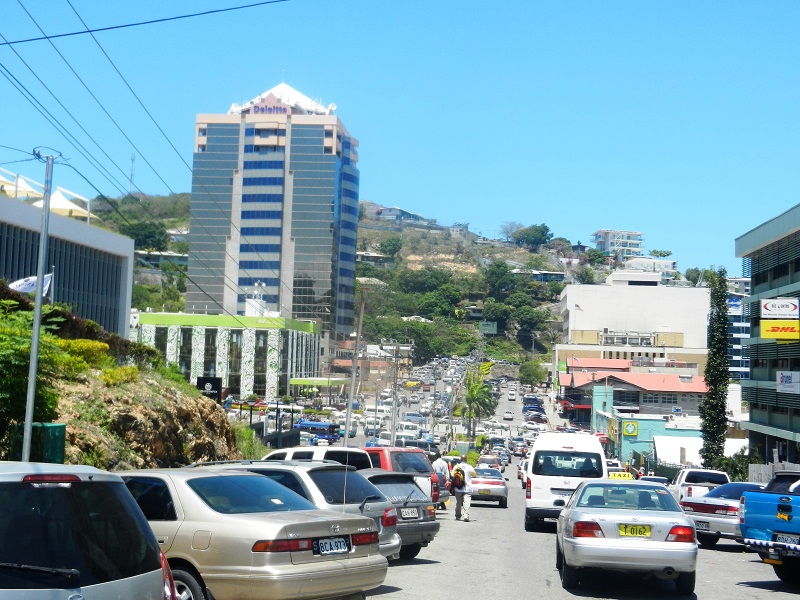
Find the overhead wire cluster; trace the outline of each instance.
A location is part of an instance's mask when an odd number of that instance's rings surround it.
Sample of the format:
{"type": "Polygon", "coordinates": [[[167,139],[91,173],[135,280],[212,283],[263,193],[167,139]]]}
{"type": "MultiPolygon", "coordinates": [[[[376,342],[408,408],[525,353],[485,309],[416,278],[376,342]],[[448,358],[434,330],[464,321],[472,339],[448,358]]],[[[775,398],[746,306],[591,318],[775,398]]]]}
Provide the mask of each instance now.
{"type": "MultiPolygon", "coordinates": [[[[78,71],[56,46],[53,40],[69,36],[89,35],[135,100],[185,167],[191,174],[192,168],[186,161],[156,119],[97,38],[95,32],[147,25],[285,2],[289,0],[271,0],[239,6],[135,23],[92,29],[87,25],[70,0],[65,0],[85,30],[64,34],[48,35],[21,0],[16,1],[41,33],[41,37],[10,41],[0,32],[0,46],[8,46],[22,64],[48,93],[53,101],[65,112],[83,134],[104,158],[100,158],[80,141],[75,133],[49,110],[46,103],[27,87],[7,66],[7,61],[0,62],[0,74],[59,132],[84,160],[96,170],[120,196],[134,197],[143,207],[141,218],[146,222],[153,222],[141,202],[141,198],[151,198],[136,186],[136,195],[128,194],[123,183],[111,170],[126,178],[124,171],[58,96],[25,60],[15,46],[29,42],[47,41],[65,65],[103,113],[172,195],[177,194],[159,173],[157,168],[105,106],[78,71]]],[[[116,207],[83,170],[63,159],[57,163],[72,168],[126,223],[131,224],[125,215],[116,207]]],[[[220,214],[230,222],[231,228],[239,232],[228,211],[224,210],[213,193],[201,181],[196,183],[220,210],[220,214]]],[[[187,279],[225,313],[235,316],[198,284],[187,273],[187,279]]],[[[238,282],[227,276],[220,272],[224,285],[238,295],[240,290],[238,282]]],[[[226,256],[232,258],[225,245],[214,236],[208,236],[226,256]]],[[[209,265],[202,253],[194,252],[192,256],[208,269],[209,265]]],[[[198,227],[205,233],[210,233],[201,222],[196,222],[191,226],[198,227]]],[[[279,286],[289,289],[277,272],[279,286]]],[[[241,271],[255,279],[245,268],[241,271]]],[[[36,160],[32,153],[26,153],[32,157],[25,160],[36,160]]]]}

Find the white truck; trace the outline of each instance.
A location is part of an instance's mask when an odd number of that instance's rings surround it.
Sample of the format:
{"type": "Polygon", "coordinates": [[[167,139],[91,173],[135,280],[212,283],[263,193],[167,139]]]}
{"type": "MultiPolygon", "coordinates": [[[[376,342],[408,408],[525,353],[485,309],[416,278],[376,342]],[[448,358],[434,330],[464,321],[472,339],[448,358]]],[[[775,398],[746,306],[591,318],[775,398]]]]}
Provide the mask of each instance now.
{"type": "Polygon", "coordinates": [[[679,502],[685,498],[703,496],[711,490],[730,481],[728,474],[722,471],[694,468],[687,468],[679,471],[676,475],[671,483],[667,487],[675,499],[679,502]]]}

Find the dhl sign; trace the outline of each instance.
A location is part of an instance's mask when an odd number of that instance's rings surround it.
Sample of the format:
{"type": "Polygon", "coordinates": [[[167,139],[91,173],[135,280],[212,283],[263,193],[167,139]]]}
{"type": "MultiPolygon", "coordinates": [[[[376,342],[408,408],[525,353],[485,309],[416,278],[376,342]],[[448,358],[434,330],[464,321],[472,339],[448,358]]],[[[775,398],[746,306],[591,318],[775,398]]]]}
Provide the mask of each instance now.
{"type": "Polygon", "coordinates": [[[800,321],[796,320],[761,320],[761,338],[785,340],[793,340],[800,341],[800,321]]]}

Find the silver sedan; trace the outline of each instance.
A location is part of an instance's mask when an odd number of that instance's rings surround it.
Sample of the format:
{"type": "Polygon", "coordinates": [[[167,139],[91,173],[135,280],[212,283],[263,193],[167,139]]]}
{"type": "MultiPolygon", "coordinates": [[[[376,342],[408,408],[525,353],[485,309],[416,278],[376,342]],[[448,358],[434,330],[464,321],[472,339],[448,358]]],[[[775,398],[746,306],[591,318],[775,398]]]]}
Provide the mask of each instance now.
{"type": "Polygon", "coordinates": [[[472,477],[471,482],[473,490],[472,497],[472,501],[498,501],[501,508],[506,508],[508,499],[508,481],[499,470],[492,468],[488,468],[476,467],[476,475],[472,477]]]}
{"type": "Polygon", "coordinates": [[[705,496],[685,498],[680,504],[686,514],[693,519],[697,532],[698,543],[702,546],[710,548],[716,545],[720,538],[733,539],[742,536],[739,524],[739,504],[742,493],[747,490],[755,490],[763,488],[763,484],[744,482],[735,482],[722,485],[708,492],[705,496]]]}
{"type": "Polygon", "coordinates": [[[592,568],[626,572],[674,580],[679,594],[690,595],[694,593],[697,550],[694,523],[683,511],[664,486],[652,483],[622,480],[593,480],[583,482],[575,491],[558,517],[556,541],[556,566],[560,571],[563,588],[577,587],[584,570],[592,568]]]}

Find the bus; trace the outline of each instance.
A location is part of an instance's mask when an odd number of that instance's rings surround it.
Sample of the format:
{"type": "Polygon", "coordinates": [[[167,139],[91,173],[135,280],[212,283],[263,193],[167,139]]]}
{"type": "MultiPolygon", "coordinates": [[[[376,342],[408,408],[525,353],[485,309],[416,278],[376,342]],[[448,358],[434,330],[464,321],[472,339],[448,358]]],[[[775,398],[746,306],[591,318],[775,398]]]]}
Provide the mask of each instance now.
{"type": "Polygon", "coordinates": [[[302,419],[294,424],[294,428],[309,434],[313,442],[314,439],[318,440],[322,439],[326,440],[331,444],[339,441],[340,437],[339,433],[340,427],[338,423],[334,423],[323,421],[314,421],[302,419]]]}

